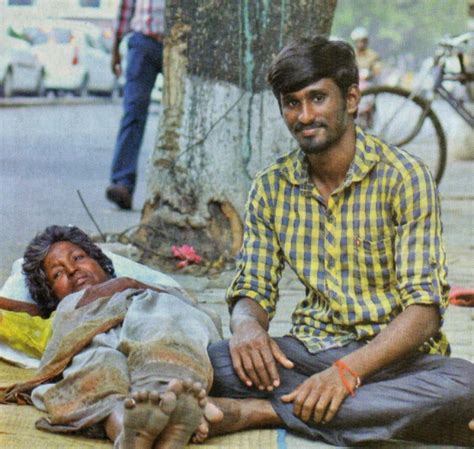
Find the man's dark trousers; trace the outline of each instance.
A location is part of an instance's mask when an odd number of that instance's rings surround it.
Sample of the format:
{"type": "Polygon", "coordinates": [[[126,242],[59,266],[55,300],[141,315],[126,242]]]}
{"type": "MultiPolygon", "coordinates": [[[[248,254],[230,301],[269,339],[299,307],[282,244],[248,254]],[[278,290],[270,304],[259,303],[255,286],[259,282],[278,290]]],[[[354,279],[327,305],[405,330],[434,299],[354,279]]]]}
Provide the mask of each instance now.
{"type": "Polygon", "coordinates": [[[418,441],[434,444],[447,444],[474,447],[474,433],[469,431],[467,422],[474,417],[474,364],[462,359],[416,353],[400,362],[391,365],[365,380],[354,396],[346,398],[334,419],[329,424],[318,424],[313,421],[304,422],[293,414],[293,403],[282,403],[281,396],[290,392],[310,376],[329,367],[337,360],[367,344],[356,341],[343,347],[328,349],[311,355],[295,337],[275,338],[280,348],[295,365],[294,369],[287,369],[278,364],[281,385],[272,392],[260,391],[254,388],[248,388],[236,375],[232,366],[227,340],[212,344],[208,350],[214,370],[214,382],[210,396],[240,399],[251,398],[269,400],[287,429],[315,440],[321,440],[337,446],[358,446],[377,441],[393,439],[418,441]]]}

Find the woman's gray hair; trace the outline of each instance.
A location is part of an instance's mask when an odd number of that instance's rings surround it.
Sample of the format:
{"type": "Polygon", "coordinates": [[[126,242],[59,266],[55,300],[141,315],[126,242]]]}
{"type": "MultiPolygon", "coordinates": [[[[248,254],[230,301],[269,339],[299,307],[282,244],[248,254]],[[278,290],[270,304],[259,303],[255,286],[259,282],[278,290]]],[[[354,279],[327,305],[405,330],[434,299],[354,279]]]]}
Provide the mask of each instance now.
{"type": "Polygon", "coordinates": [[[59,301],[48,282],[46,274],[44,270],[44,261],[52,245],[57,242],[64,241],[70,242],[80,247],[89,256],[95,260],[110,277],[115,277],[115,271],[112,262],[92,240],[88,235],[78,228],[73,226],[62,226],[54,225],[48,227],[34,238],[27,247],[23,256],[24,260],[22,267],[24,273],[26,277],[27,286],[34,301],[38,304],[42,316],[46,318],[55,310],[59,301]]]}

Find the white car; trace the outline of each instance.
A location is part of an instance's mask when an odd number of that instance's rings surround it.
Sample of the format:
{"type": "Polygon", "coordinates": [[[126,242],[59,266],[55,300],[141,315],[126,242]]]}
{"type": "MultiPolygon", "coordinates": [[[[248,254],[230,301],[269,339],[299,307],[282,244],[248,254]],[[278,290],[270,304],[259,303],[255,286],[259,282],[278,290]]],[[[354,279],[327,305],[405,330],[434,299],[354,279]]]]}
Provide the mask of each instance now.
{"type": "Polygon", "coordinates": [[[100,28],[90,24],[71,21],[44,20],[35,25],[29,24],[24,26],[23,31],[33,43],[35,53],[44,66],[46,71],[45,84],[46,91],[59,92],[71,92],[77,96],[82,96],[88,93],[100,93],[112,96],[118,92],[118,83],[110,68],[111,55],[107,50],[100,28]]]}
{"type": "Polygon", "coordinates": [[[39,60],[35,55],[30,44],[22,39],[8,35],[6,31],[0,34],[0,93],[9,98],[17,93],[27,93],[39,96],[44,95],[45,91],[45,72],[43,67],[39,60]]]}

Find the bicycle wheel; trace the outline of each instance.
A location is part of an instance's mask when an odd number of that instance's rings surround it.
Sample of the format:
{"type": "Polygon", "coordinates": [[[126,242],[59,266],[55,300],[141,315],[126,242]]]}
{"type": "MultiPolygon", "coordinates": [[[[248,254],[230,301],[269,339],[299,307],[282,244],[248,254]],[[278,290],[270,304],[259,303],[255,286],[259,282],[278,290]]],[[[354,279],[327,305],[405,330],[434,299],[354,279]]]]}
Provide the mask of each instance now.
{"type": "Polygon", "coordinates": [[[446,164],[447,148],[445,135],[439,120],[428,102],[419,96],[411,97],[411,93],[403,88],[387,86],[374,86],[363,90],[357,123],[367,131],[383,139],[389,144],[393,144],[422,159],[427,165],[437,183],[441,181],[446,164]]]}

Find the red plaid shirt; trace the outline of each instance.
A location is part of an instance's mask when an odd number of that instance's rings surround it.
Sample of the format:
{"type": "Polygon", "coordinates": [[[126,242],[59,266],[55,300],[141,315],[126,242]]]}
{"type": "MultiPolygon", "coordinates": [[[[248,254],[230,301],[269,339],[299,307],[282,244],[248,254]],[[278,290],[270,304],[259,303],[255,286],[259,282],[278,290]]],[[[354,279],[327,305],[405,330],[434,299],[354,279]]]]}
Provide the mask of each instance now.
{"type": "Polygon", "coordinates": [[[154,34],[164,34],[164,30],[165,24],[164,20],[165,6],[165,0],[121,0],[119,4],[119,8],[116,25],[116,32],[119,39],[131,31],[140,32],[147,35],[154,34]]]}

